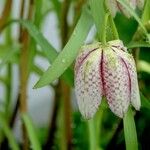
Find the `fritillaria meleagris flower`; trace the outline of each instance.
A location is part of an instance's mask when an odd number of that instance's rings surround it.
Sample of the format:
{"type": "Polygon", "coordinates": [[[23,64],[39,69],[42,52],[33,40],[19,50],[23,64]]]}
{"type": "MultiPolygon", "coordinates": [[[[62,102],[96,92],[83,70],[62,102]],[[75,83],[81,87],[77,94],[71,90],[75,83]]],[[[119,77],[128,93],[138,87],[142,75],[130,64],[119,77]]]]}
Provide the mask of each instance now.
{"type": "MultiPolygon", "coordinates": [[[[106,5],[110,11],[113,17],[115,17],[116,13],[119,12],[123,13],[125,16],[129,18],[130,17],[130,13],[116,0],[106,0],[106,5]]],[[[140,9],[142,9],[144,5],[144,0],[126,0],[129,4],[132,9],[136,9],[136,7],[140,9]]]]}
{"type": "Polygon", "coordinates": [[[136,69],[135,64],[133,57],[129,54],[123,44],[119,39],[114,41],[107,42],[107,46],[103,46],[98,42],[94,44],[83,46],[79,55],[76,60],[75,69],[75,90],[79,109],[82,115],[85,119],[89,119],[93,117],[97,110],[101,102],[103,96],[105,96],[107,100],[109,106],[112,112],[118,116],[122,118],[127,111],[130,103],[134,106],[136,110],[139,110],[141,105],[140,100],[136,69]]]}

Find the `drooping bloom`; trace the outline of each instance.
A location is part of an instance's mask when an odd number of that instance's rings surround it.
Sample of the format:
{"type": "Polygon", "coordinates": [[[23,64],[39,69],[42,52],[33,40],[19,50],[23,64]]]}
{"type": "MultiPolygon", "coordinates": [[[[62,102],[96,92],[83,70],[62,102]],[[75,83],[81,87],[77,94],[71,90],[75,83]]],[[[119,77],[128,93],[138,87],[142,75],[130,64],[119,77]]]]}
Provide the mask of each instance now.
{"type": "Polygon", "coordinates": [[[107,100],[109,106],[112,112],[118,116],[122,118],[127,111],[130,104],[134,106],[136,110],[139,110],[141,105],[140,100],[136,69],[134,60],[132,56],[128,53],[126,48],[120,40],[113,41],[107,42],[107,46],[103,47],[101,43],[97,42],[97,43],[85,46],[82,47],[78,57],[77,57],[75,65],[75,90],[79,109],[82,115],[85,119],[89,119],[93,117],[100,105],[102,97],[105,96],[107,100]]]}
{"type": "MultiPolygon", "coordinates": [[[[130,17],[130,13],[116,0],[106,0],[106,5],[110,11],[113,17],[115,17],[117,12],[121,12],[122,13],[127,17],[129,18],[130,17]]],[[[136,9],[136,7],[140,9],[142,9],[144,5],[144,0],[126,0],[129,4],[132,9],[136,9]]]]}

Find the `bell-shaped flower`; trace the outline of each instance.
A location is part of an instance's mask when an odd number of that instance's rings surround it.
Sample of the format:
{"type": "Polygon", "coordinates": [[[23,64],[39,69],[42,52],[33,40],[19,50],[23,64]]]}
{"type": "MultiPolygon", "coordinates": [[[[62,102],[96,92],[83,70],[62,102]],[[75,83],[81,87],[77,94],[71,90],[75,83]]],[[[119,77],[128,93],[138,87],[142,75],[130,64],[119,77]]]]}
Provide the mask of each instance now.
{"type": "MultiPolygon", "coordinates": [[[[110,11],[113,17],[115,17],[117,12],[121,12],[122,13],[127,17],[129,18],[130,17],[130,13],[116,0],[106,0],[106,5],[110,11]]],[[[132,9],[136,9],[137,8],[142,9],[144,5],[144,0],[126,0],[132,9]]]]}
{"type": "Polygon", "coordinates": [[[114,114],[122,118],[127,111],[130,104],[134,106],[136,110],[139,110],[141,105],[140,100],[138,83],[137,78],[137,74],[134,60],[132,56],[128,53],[121,40],[109,41],[106,46],[104,46],[98,42],[97,43],[85,46],[82,47],[78,57],[77,57],[75,65],[75,91],[80,112],[85,119],[89,119],[93,117],[99,107],[103,96],[105,96],[107,100],[109,107],[114,114]]]}

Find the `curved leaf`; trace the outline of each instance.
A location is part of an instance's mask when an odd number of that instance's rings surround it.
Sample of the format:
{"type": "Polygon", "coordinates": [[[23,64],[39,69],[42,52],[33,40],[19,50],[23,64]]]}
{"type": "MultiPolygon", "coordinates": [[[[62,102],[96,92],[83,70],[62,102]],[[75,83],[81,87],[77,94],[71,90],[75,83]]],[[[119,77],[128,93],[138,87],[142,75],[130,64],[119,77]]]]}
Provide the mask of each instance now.
{"type": "Polygon", "coordinates": [[[34,88],[38,88],[46,85],[52,82],[56,79],[63,74],[63,73],[71,64],[77,55],[79,50],[79,49],[83,43],[88,34],[91,27],[93,23],[92,24],[92,19],[88,12],[87,11],[83,11],[81,16],[70,39],[62,51],[56,59],[52,65],[47,70],[36,84],[34,88]]]}
{"type": "Polygon", "coordinates": [[[11,150],[19,150],[19,146],[18,146],[16,141],[13,135],[11,130],[8,125],[2,113],[0,113],[0,128],[1,128],[8,139],[10,147],[13,149],[11,150]]]}
{"type": "Polygon", "coordinates": [[[23,115],[22,113],[22,118],[28,133],[29,137],[32,147],[33,150],[42,150],[42,149],[38,140],[35,129],[34,128],[31,118],[27,115],[29,114],[24,113],[23,115]]]}

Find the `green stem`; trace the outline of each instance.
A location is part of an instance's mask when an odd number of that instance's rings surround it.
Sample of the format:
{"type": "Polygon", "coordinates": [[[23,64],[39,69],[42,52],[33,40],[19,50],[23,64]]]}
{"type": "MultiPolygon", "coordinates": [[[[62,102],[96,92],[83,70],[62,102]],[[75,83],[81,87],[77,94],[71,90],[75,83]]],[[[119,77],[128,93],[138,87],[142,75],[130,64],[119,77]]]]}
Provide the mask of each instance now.
{"type": "MultiPolygon", "coordinates": [[[[5,98],[5,116],[7,121],[8,121],[10,116],[9,117],[10,113],[11,99],[11,93],[12,89],[11,91],[12,81],[12,65],[13,64],[10,63],[6,64],[6,76],[7,84],[5,84],[6,93],[5,98]]],[[[7,29],[5,35],[5,40],[7,45],[11,45],[12,44],[11,35],[11,27],[10,27],[8,28],[7,29]]]]}
{"type": "Polygon", "coordinates": [[[109,19],[111,28],[112,29],[113,35],[115,39],[119,39],[119,35],[117,31],[117,29],[115,25],[114,21],[111,15],[109,15],[109,19]]]}
{"type": "Polygon", "coordinates": [[[125,142],[126,146],[126,150],[138,150],[138,142],[137,137],[136,128],[134,120],[134,116],[131,108],[130,107],[127,113],[123,119],[124,128],[125,142]]]}
{"type": "Polygon", "coordinates": [[[95,128],[94,119],[92,119],[88,121],[88,126],[89,138],[90,150],[96,150],[97,146],[97,142],[95,128]]]}
{"type": "Polygon", "coordinates": [[[102,44],[105,45],[106,45],[106,36],[107,28],[107,24],[109,15],[110,14],[106,13],[104,18],[104,22],[102,34],[102,44]]]}
{"type": "Polygon", "coordinates": [[[106,101],[102,100],[101,105],[97,113],[96,114],[95,119],[94,117],[95,123],[95,125],[96,129],[95,127],[96,131],[96,136],[97,146],[100,146],[101,142],[100,143],[101,138],[101,134],[102,124],[103,114],[105,107],[105,102],[106,101]]]}

